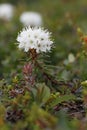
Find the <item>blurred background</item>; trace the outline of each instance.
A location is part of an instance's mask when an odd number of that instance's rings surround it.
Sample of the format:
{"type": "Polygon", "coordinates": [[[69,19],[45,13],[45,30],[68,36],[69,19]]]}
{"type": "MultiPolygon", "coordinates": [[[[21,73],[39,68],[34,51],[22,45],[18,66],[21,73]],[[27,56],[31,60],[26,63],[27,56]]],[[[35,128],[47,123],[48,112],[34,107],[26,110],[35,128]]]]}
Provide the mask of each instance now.
{"type": "Polygon", "coordinates": [[[87,61],[85,61],[83,57],[78,58],[80,52],[81,46],[81,44],[78,39],[77,30],[78,27],[82,28],[86,33],[87,31],[87,0],[0,0],[0,4],[7,3],[11,4],[14,8],[14,14],[11,20],[7,21],[0,18],[0,78],[2,78],[7,77],[16,73],[16,72],[20,72],[20,68],[21,68],[23,63],[22,63],[18,60],[24,57],[24,56],[23,52],[19,51],[15,43],[17,43],[16,39],[19,31],[25,26],[20,22],[20,17],[22,13],[27,11],[38,12],[41,16],[43,21],[43,25],[42,26],[52,32],[52,37],[54,40],[55,47],[50,54],[50,57],[46,59],[52,62],[49,64],[51,64],[59,66],[58,72],[57,77],[58,75],[58,79],[71,80],[73,77],[85,79],[87,78],[87,72],[85,69],[87,65],[87,61]],[[69,56],[74,57],[75,61],[73,60],[69,61],[69,56]],[[69,63],[72,62],[74,63],[69,63]]]}

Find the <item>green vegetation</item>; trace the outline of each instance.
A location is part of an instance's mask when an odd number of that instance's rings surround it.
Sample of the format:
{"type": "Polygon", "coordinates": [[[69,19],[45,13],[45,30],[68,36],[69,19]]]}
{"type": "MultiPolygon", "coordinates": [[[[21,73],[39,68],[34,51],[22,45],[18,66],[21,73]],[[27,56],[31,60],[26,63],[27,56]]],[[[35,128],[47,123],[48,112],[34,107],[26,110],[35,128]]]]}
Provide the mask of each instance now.
{"type": "Polygon", "coordinates": [[[0,4],[5,2],[13,4],[14,8],[14,15],[11,21],[7,21],[0,19],[0,130],[87,130],[87,16],[87,1],[85,0],[25,0],[1,0],[0,4]],[[19,19],[20,16],[23,11],[31,11],[38,12],[42,15],[43,21],[43,27],[51,32],[52,32],[52,39],[54,42],[54,46],[50,52],[44,53],[41,53],[38,57],[35,52],[29,54],[19,50],[17,46],[17,36],[21,29],[22,30],[23,26],[19,19]]]}

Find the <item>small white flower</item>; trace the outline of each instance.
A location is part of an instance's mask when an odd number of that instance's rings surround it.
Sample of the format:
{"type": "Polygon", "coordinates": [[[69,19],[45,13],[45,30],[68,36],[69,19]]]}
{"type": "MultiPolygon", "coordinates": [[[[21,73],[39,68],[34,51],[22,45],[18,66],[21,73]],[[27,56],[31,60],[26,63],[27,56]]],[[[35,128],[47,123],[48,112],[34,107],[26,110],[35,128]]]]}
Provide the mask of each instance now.
{"type": "Polygon", "coordinates": [[[20,17],[20,22],[25,26],[34,26],[32,27],[37,26],[41,26],[42,24],[42,17],[39,13],[33,12],[23,12],[20,17]]]}
{"type": "Polygon", "coordinates": [[[22,49],[26,52],[27,52],[31,49],[35,49],[37,53],[50,51],[53,43],[50,38],[51,38],[51,33],[50,33],[46,30],[43,29],[39,27],[27,27],[29,28],[22,29],[24,30],[20,32],[17,38],[18,43],[18,47],[21,49],[22,49]]]}
{"type": "Polygon", "coordinates": [[[69,63],[73,63],[75,61],[75,57],[71,52],[68,56],[68,61],[69,63]]]}
{"type": "Polygon", "coordinates": [[[5,3],[4,4],[0,4],[0,19],[7,20],[5,21],[10,21],[13,16],[14,8],[11,4],[5,3]]]}
{"type": "Polygon", "coordinates": [[[73,53],[69,53],[68,58],[64,60],[64,64],[67,65],[72,63],[75,62],[76,58],[73,53]]]}

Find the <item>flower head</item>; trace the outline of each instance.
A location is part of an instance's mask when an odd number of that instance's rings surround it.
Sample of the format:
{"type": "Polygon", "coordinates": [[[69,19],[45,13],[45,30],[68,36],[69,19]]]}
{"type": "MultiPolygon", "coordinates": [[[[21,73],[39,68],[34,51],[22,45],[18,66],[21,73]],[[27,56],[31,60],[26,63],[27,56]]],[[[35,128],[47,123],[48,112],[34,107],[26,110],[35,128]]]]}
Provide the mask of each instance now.
{"type": "Polygon", "coordinates": [[[7,21],[11,20],[11,19],[13,15],[14,9],[12,5],[10,4],[0,4],[0,18],[4,20],[8,20],[7,21]]]}
{"type": "Polygon", "coordinates": [[[68,61],[69,63],[73,63],[75,61],[75,57],[71,52],[68,56],[68,61]]]}
{"type": "Polygon", "coordinates": [[[42,17],[39,13],[33,12],[23,12],[20,17],[20,22],[25,26],[41,26],[42,24],[42,17]]]}
{"type": "Polygon", "coordinates": [[[50,33],[46,30],[43,29],[39,27],[31,27],[33,28],[29,27],[24,29],[18,34],[17,40],[18,42],[18,46],[21,50],[22,49],[26,52],[30,51],[30,50],[34,49],[37,53],[50,51],[53,43],[50,38],[51,38],[51,33],[50,33]]]}

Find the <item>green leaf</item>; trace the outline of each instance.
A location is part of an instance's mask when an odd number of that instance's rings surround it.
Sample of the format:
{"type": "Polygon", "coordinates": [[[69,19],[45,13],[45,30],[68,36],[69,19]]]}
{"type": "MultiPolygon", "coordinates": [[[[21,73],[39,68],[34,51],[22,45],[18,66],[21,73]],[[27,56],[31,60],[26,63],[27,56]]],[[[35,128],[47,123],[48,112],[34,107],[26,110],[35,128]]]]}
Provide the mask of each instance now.
{"type": "Polygon", "coordinates": [[[50,107],[53,107],[60,103],[71,100],[75,100],[75,96],[71,94],[67,95],[64,95],[60,97],[58,97],[51,103],[50,107]]]}
{"type": "Polygon", "coordinates": [[[49,87],[48,87],[43,83],[40,83],[36,84],[36,89],[33,89],[32,91],[35,99],[38,103],[42,104],[46,102],[50,96],[50,91],[49,87]]]}

